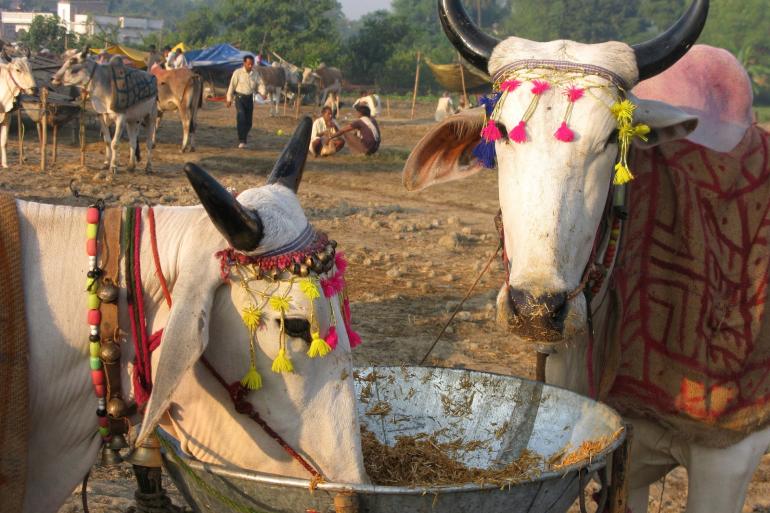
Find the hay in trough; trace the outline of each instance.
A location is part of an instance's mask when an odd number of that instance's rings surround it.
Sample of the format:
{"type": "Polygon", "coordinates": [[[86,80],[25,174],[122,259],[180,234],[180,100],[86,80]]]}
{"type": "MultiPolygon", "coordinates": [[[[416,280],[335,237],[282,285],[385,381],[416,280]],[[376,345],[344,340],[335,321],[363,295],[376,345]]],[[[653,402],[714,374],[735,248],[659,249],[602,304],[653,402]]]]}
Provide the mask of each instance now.
{"type": "Polygon", "coordinates": [[[543,469],[543,458],[533,452],[526,450],[514,461],[502,468],[496,469],[471,468],[461,463],[454,457],[458,452],[471,450],[478,447],[478,442],[457,440],[450,442],[439,442],[436,435],[421,434],[414,436],[398,436],[395,446],[391,447],[380,442],[373,433],[362,427],[361,431],[364,460],[367,473],[375,484],[390,486],[427,486],[454,485],[470,483],[493,484],[501,487],[531,480],[539,476],[543,469]]]}

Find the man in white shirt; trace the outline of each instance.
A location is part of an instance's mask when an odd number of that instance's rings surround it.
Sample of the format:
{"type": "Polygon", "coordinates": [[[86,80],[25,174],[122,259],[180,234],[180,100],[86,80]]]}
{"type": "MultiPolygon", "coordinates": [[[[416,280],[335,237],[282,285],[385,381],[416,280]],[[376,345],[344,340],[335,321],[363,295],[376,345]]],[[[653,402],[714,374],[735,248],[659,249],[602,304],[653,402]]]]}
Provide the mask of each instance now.
{"type": "Polygon", "coordinates": [[[188,63],[183,51],[181,49],[177,49],[177,56],[174,61],[174,69],[188,68],[188,63]]]}
{"type": "Polygon", "coordinates": [[[377,95],[372,91],[366,91],[361,97],[354,102],[353,107],[354,108],[358,105],[364,105],[368,107],[370,111],[371,117],[378,117],[381,113],[381,103],[378,95],[377,95]]]}
{"type": "Polygon", "coordinates": [[[233,73],[226,96],[226,105],[229,109],[235,101],[237,116],[236,118],[239,143],[238,147],[242,149],[246,147],[247,138],[252,126],[254,95],[258,87],[258,75],[254,67],[254,57],[250,55],[246,55],[243,60],[243,67],[239,68],[233,73]]]}
{"type": "Polygon", "coordinates": [[[339,127],[333,117],[332,107],[324,106],[321,112],[322,114],[313,124],[311,133],[310,152],[314,157],[332,155],[341,150],[345,143],[344,139],[331,139],[331,137],[339,131],[339,127]]]}
{"type": "Polygon", "coordinates": [[[442,97],[439,99],[436,111],[434,116],[435,122],[440,122],[447,118],[455,113],[455,111],[452,99],[448,92],[444,92],[442,97]]]}

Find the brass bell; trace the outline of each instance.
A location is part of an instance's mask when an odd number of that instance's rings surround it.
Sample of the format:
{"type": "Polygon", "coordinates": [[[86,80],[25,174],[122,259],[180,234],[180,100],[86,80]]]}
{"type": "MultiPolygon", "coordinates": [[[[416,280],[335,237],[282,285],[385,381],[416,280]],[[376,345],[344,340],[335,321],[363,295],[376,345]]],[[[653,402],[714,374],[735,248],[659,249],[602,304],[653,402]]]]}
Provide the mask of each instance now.
{"type": "Polygon", "coordinates": [[[112,435],[112,439],[109,444],[110,448],[119,451],[128,447],[128,444],[123,434],[112,435]]]}
{"type": "Polygon", "coordinates": [[[155,434],[151,433],[140,446],[139,446],[123,460],[133,465],[152,468],[160,468],[162,465],[162,458],[160,450],[160,442],[155,434]]]}
{"type": "Polygon", "coordinates": [[[309,272],[308,266],[304,265],[300,265],[299,271],[299,275],[302,277],[304,277],[308,276],[309,272]]]}
{"type": "Polygon", "coordinates": [[[107,412],[111,417],[116,418],[121,418],[126,416],[127,412],[126,404],[121,398],[117,397],[113,397],[107,404],[107,412]]]}
{"type": "Polygon", "coordinates": [[[104,445],[102,449],[101,456],[99,464],[102,466],[113,466],[121,464],[123,460],[118,450],[113,449],[110,445],[104,445]]]}
{"type": "Polygon", "coordinates": [[[119,294],[119,289],[110,278],[103,278],[99,284],[97,292],[97,296],[101,299],[102,302],[109,303],[113,303],[117,301],[119,294]]]}
{"type": "Polygon", "coordinates": [[[121,352],[120,347],[116,344],[110,339],[101,344],[100,357],[104,362],[108,364],[112,364],[119,361],[121,357],[121,352]]]}
{"type": "Polygon", "coordinates": [[[305,260],[305,265],[308,267],[312,267],[313,261],[311,256],[308,256],[305,260]]]}

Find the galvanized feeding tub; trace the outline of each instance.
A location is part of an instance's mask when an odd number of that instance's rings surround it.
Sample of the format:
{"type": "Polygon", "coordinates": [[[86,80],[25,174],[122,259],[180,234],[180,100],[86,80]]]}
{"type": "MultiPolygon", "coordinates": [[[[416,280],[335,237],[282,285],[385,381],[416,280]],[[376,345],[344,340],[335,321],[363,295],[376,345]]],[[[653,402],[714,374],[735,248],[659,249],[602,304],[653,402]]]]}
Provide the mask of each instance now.
{"type": "Polygon", "coordinates": [[[311,494],[308,481],[201,463],[178,452],[176,456],[165,455],[166,468],[182,493],[196,512],[214,513],[251,511],[277,513],[339,512],[382,513],[504,513],[564,513],[575,501],[588,476],[606,466],[608,456],[623,442],[625,435],[620,416],[609,407],[566,390],[514,377],[465,370],[417,367],[375,367],[360,369],[355,373],[360,423],[382,443],[393,446],[397,437],[432,433],[441,442],[461,440],[468,443],[453,456],[469,467],[486,469],[503,467],[516,460],[526,450],[541,456],[541,467],[520,481],[506,483],[463,483],[447,486],[382,486],[370,484],[322,483],[311,494]],[[584,443],[596,448],[588,457],[573,464],[559,465],[570,452],[574,456],[584,443]]]}

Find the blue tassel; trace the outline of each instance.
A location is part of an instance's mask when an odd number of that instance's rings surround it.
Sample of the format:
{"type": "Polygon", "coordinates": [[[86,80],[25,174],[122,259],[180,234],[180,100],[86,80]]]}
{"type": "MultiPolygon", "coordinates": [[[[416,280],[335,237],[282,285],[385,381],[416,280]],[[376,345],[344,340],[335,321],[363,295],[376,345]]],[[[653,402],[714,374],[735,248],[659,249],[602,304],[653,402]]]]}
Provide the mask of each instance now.
{"type": "Polygon", "coordinates": [[[494,169],[496,165],[496,151],[495,142],[482,139],[473,150],[472,153],[478,160],[483,167],[490,169],[494,169]]]}
{"type": "Polygon", "coordinates": [[[479,103],[485,107],[486,111],[487,118],[491,117],[492,114],[502,94],[501,92],[497,92],[487,96],[482,97],[479,103]]]}

